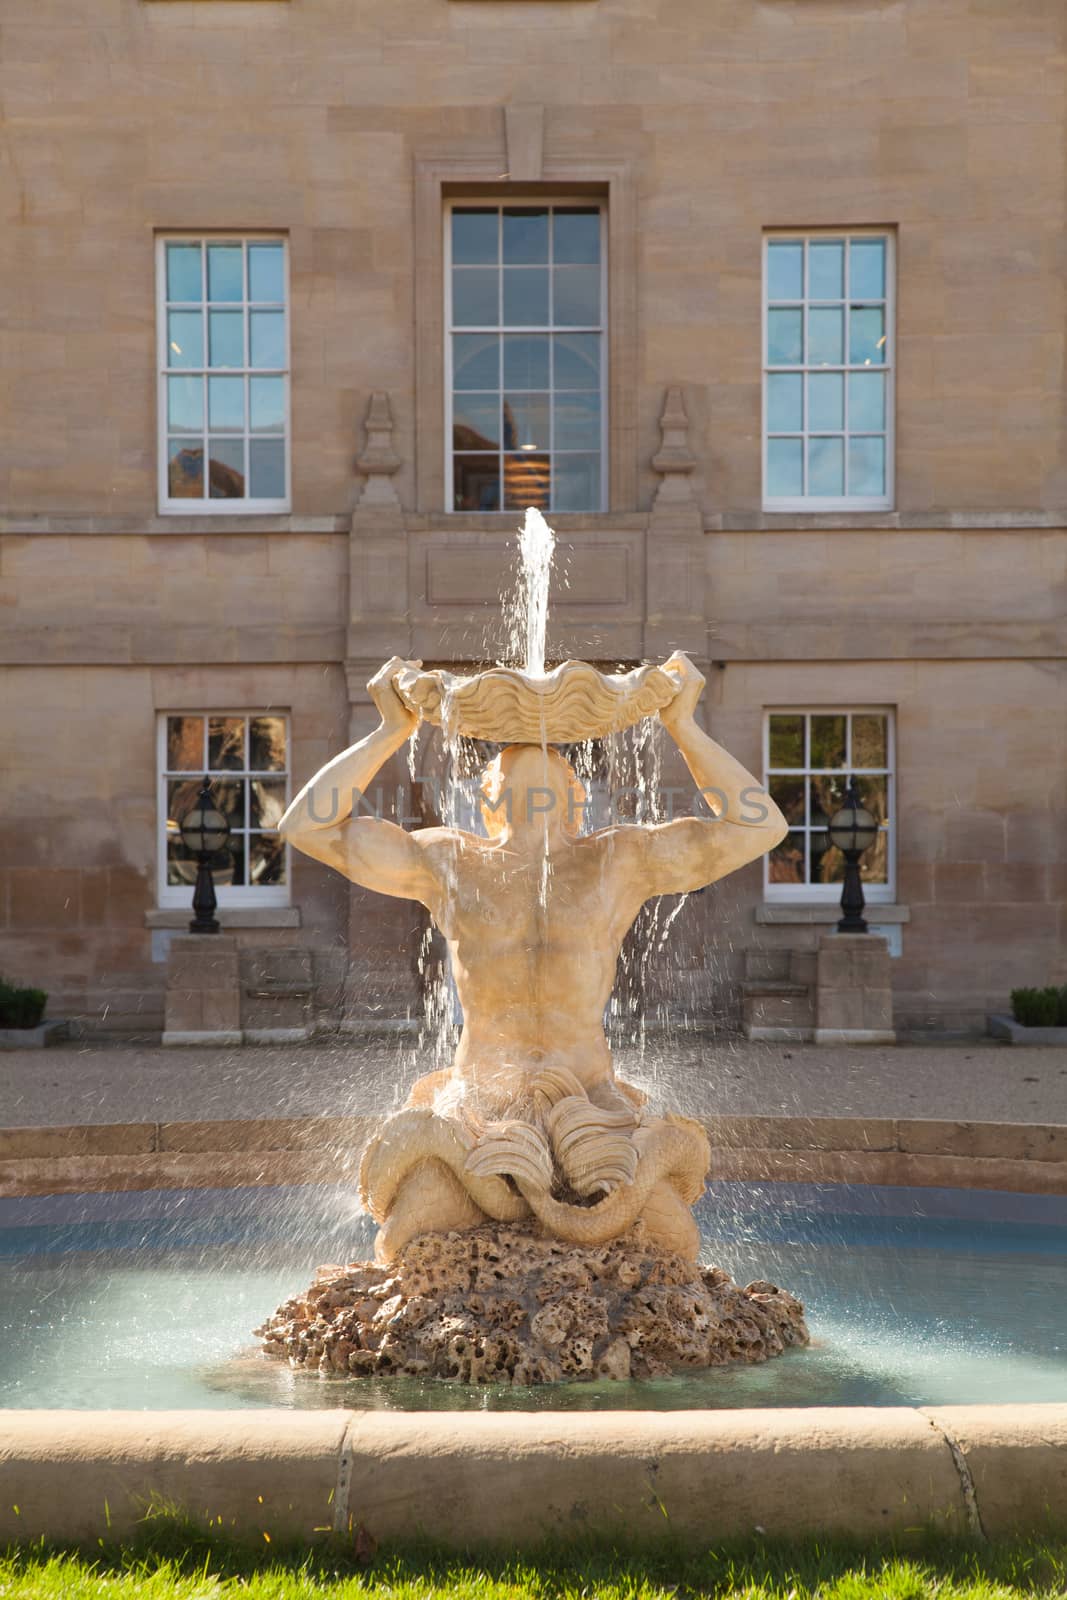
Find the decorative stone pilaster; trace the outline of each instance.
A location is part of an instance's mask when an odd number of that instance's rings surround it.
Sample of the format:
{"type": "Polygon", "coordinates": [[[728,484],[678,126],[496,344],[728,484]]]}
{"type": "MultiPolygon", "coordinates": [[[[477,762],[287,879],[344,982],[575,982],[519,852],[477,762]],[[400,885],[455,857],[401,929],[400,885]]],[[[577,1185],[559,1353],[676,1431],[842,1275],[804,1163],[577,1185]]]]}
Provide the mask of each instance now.
{"type": "Polygon", "coordinates": [[[651,463],[654,470],[663,475],[654,500],[654,508],[692,503],[694,499],[690,477],[697,463],[688,446],[689,421],[682,390],[678,385],[667,389],[660,424],[662,443],[651,463]]]}
{"type": "MultiPolygon", "coordinates": [[[[382,895],[352,883],[348,884],[347,971],[342,1002],[341,1032],[355,1035],[399,1028],[413,1020],[417,1024],[423,1013],[421,983],[417,969],[418,952],[423,929],[423,914],[418,906],[403,899],[382,895]]],[[[354,743],[368,735],[380,720],[366,685],[370,679],[393,652],[404,653],[407,635],[397,634],[401,649],[380,644],[374,655],[352,656],[345,662],[350,706],[349,740],[354,743]]],[[[403,821],[396,808],[398,800],[410,811],[411,780],[407,768],[407,747],[389,760],[369,786],[364,804],[393,820],[403,821]]]]}
{"type": "Polygon", "coordinates": [[[668,387],[660,420],[662,443],[650,463],[662,477],[651,507],[647,537],[645,651],[647,658],[658,660],[675,648],[685,649],[696,661],[707,657],[706,554],[702,512],[689,478],[698,465],[688,443],[689,423],[681,386],[668,387]]]}
{"type": "Polygon", "coordinates": [[[371,396],[365,420],[367,442],[364,450],[355,463],[366,479],[358,503],[359,508],[372,507],[399,508],[400,502],[392,478],[401,465],[401,460],[394,450],[392,440],[394,425],[389,397],[386,391],[374,391],[371,396]]]}

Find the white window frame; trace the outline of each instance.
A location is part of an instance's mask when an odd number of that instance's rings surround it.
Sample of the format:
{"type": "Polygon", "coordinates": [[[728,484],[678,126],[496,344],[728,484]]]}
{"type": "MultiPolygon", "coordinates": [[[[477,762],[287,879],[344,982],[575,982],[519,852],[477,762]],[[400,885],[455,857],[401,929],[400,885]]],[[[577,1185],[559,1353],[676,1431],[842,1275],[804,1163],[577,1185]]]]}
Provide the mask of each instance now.
{"type": "MultiPolygon", "coordinates": [[[[887,776],[887,883],[862,885],[867,904],[891,904],[896,900],[897,814],[896,788],[897,780],[895,708],[883,704],[825,705],[808,703],[765,707],[763,717],[762,741],[764,785],[770,787],[770,719],[772,715],[845,716],[847,720],[846,757],[851,758],[851,718],[864,715],[884,716],[887,720],[887,768],[852,768],[847,765],[841,770],[844,776],[887,776]]],[[[781,884],[770,881],[770,853],[763,857],[764,900],[770,903],[839,903],[842,891],[842,884],[781,884]]],[[[775,768],[773,776],[791,775],[809,777],[816,769],[809,766],[801,768],[775,768]]],[[[804,824],[805,837],[810,825],[804,824]]]]}
{"type": "MultiPolygon", "coordinates": [[[[287,712],[274,708],[192,708],[172,707],[157,714],[157,754],[156,767],[157,789],[157,904],[160,908],[173,907],[191,908],[193,885],[172,885],[167,882],[166,820],[168,809],[166,783],[171,775],[167,763],[167,720],[171,717],[253,717],[267,715],[281,719],[285,722],[287,763],[285,772],[263,775],[285,779],[287,805],[291,797],[291,718],[287,712]]],[[[259,887],[248,885],[216,885],[217,902],[220,908],[236,908],[289,906],[291,902],[291,880],[292,854],[290,847],[285,845],[285,883],[259,887]]],[[[247,784],[249,776],[247,770],[240,773],[218,773],[210,775],[238,777],[247,784]]]]}
{"type": "MultiPolygon", "coordinates": [[[[203,230],[169,232],[156,235],[157,398],[157,484],[158,508],[161,515],[223,516],[259,515],[290,512],[292,503],[291,420],[291,305],[289,240],[286,234],[273,231],[203,230]],[[180,375],[180,370],[167,368],[167,318],[166,247],[168,243],[252,243],[260,241],[280,242],[283,248],[285,365],[283,370],[285,405],[284,459],[287,494],[284,498],[198,499],[169,496],[167,377],[180,375]]],[[[246,364],[242,369],[218,369],[218,375],[241,376],[246,380],[245,429],[243,435],[231,434],[233,438],[244,437],[247,463],[250,434],[247,395],[247,379],[257,371],[246,364]]],[[[207,283],[204,279],[205,359],[208,354],[206,316],[211,303],[206,297],[207,283]]],[[[266,369],[264,375],[277,375],[278,369],[266,369]]],[[[242,310],[247,314],[248,300],[241,300],[242,310]]],[[[203,438],[208,438],[206,411],[203,438]]],[[[226,302],[227,309],[234,309],[235,302],[226,302]]],[[[205,456],[205,475],[209,466],[205,456]]]]}
{"type": "MultiPolygon", "coordinates": [[[[761,295],[761,457],[763,509],[769,512],[817,513],[841,511],[891,511],[895,503],[895,399],[896,377],[895,316],[896,285],[896,231],[886,227],[883,227],[765,231],[762,246],[761,295]],[[767,379],[772,371],[803,375],[805,382],[809,372],[822,370],[808,366],[807,320],[810,301],[805,290],[803,310],[805,361],[799,367],[768,366],[768,253],[770,244],[881,238],[886,242],[886,359],[882,370],[886,379],[886,423],[885,436],[886,464],[886,493],[882,496],[772,496],[768,494],[768,416],[767,379]]],[[[844,372],[866,370],[845,362],[831,370],[844,372]]],[[[807,459],[808,431],[806,425],[801,433],[803,458],[807,459]]],[[[847,386],[845,382],[845,447],[847,471],[847,386]]],[[[846,311],[851,300],[844,300],[846,311]]]]}
{"type": "MultiPolygon", "coordinates": [[[[502,505],[498,511],[478,512],[455,508],[453,432],[453,334],[491,333],[501,339],[507,334],[597,333],[601,342],[600,379],[600,503],[581,512],[560,514],[594,514],[607,510],[609,481],[608,428],[610,306],[608,296],[608,243],[607,204],[602,198],[571,195],[525,197],[515,196],[456,197],[445,201],[443,210],[444,392],[445,439],[444,466],[444,503],[450,515],[515,515],[502,505]],[[600,322],[599,327],[542,325],[452,326],[452,214],[454,210],[491,209],[503,210],[523,206],[599,211],[600,226],[600,322]]],[[[550,425],[549,459],[554,459],[554,386],[548,392],[550,425]]],[[[503,265],[501,261],[500,306],[503,315],[503,265]]],[[[504,453],[502,442],[496,453],[502,461],[504,453]]],[[[501,404],[504,392],[501,374],[501,404]]]]}

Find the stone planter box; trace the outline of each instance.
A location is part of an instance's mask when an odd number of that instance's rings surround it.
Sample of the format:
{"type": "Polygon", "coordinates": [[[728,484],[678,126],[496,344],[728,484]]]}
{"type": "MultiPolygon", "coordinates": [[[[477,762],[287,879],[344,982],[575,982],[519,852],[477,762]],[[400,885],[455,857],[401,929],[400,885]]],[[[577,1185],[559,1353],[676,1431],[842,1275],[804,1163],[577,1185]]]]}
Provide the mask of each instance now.
{"type": "Polygon", "coordinates": [[[10,1028],[0,1029],[0,1049],[40,1048],[70,1038],[70,1022],[65,1020],[46,1020],[34,1028],[10,1028]]]}
{"type": "Polygon", "coordinates": [[[989,1014],[987,1018],[987,1031],[991,1037],[1003,1040],[1013,1045],[1040,1046],[1058,1045],[1067,1047],[1067,1027],[1031,1027],[1022,1025],[1006,1014],[989,1014]]]}

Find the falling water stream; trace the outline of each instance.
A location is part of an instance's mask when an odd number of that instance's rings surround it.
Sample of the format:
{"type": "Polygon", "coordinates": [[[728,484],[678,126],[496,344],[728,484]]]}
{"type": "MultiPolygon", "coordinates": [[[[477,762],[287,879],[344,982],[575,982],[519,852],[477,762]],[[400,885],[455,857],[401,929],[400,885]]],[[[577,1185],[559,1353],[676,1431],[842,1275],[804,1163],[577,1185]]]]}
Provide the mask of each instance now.
{"type": "Polygon", "coordinates": [[[525,672],[534,678],[545,674],[549,590],[556,542],[555,535],[538,509],[532,507],[527,510],[518,543],[521,567],[519,613],[525,624],[525,658],[522,664],[525,672]]]}

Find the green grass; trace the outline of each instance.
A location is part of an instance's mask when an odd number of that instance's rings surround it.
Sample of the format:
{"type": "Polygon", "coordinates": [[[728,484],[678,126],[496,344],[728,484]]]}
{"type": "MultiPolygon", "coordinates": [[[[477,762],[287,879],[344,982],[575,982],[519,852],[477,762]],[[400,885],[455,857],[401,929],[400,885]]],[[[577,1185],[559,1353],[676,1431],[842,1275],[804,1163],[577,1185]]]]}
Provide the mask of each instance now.
{"type": "Polygon", "coordinates": [[[537,1552],[512,1555],[475,1552],[460,1555],[417,1543],[373,1551],[340,1539],[316,1545],[242,1542],[171,1516],[150,1518],[136,1539],[79,1550],[34,1545],[0,1552],[0,1600],[253,1600],[352,1600],[366,1596],[373,1600],[513,1600],[530,1595],[539,1600],[817,1600],[1049,1600],[1067,1595],[1067,1538],[979,1543],[919,1535],[901,1543],[859,1544],[810,1539],[793,1545],[757,1539],[695,1551],[660,1546],[626,1549],[597,1542],[578,1546],[546,1545],[537,1552]]]}

